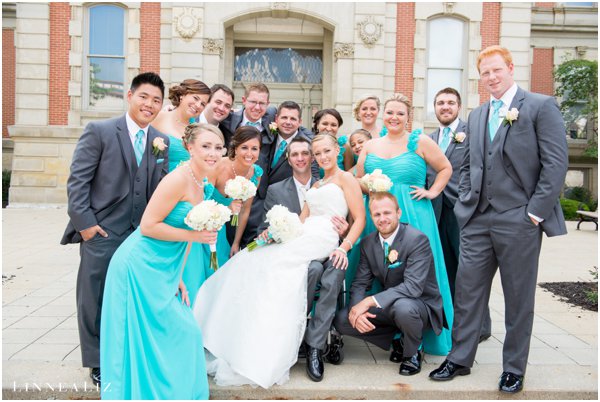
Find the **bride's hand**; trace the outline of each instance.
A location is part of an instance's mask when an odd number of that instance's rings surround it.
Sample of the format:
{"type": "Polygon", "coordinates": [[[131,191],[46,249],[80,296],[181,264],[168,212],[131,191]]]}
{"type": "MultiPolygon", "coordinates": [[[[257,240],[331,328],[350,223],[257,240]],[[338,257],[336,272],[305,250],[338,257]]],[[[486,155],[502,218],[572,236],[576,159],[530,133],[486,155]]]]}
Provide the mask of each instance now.
{"type": "Polygon", "coordinates": [[[193,238],[192,242],[193,241],[199,243],[211,244],[215,244],[217,239],[217,232],[215,231],[210,231],[204,230],[202,231],[194,231],[193,238]]]}
{"type": "Polygon", "coordinates": [[[268,233],[268,229],[265,229],[262,233],[257,236],[257,239],[259,239],[265,242],[266,243],[272,242],[273,240],[269,238],[268,233]]]}
{"type": "Polygon", "coordinates": [[[176,297],[180,292],[181,296],[182,304],[186,304],[189,308],[190,304],[189,293],[183,281],[180,281],[178,288],[178,293],[177,291],[176,297]]]}
{"type": "Polygon", "coordinates": [[[332,263],[335,268],[344,270],[348,268],[348,263],[347,254],[339,248],[337,248],[330,254],[329,258],[331,259],[332,263]]]}
{"type": "Polygon", "coordinates": [[[243,204],[241,200],[233,200],[229,206],[229,207],[233,214],[239,214],[241,210],[243,204]]]}
{"type": "Polygon", "coordinates": [[[437,197],[440,194],[436,194],[430,190],[427,190],[423,188],[413,185],[409,187],[415,189],[409,193],[412,195],[412,199],[413,199],[422,200],[420,199],[426,198],[431,200],[437,197]]]}

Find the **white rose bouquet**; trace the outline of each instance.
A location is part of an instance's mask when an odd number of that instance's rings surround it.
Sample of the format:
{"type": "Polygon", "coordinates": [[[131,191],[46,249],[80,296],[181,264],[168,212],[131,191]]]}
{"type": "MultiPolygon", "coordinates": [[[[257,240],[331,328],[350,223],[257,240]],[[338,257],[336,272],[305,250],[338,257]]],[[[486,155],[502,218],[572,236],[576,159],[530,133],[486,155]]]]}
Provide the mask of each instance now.
{"type": "MultiPolygon", "coordinates": [[[[225,185],[225,192],[227,196],[235,200],[240,200],[243,202],[251,198],[256,194],[257,188],[252,181],[249,180],[242,176],[236,176],[235,178],[227,181],[225,185]]],[[[238,226],[238,213],[235,213],[231,220],[231,226],[238,226]]]]}
{"type": "MultiPolygon", "coordinates": [[[[212,200],[206,200],[192,208],[184,220],[185,223],[194,230],[201,231],[201,230],[218,231],[229,219],[231,215],[231,212],[229,208],[212,200]]],[[[211,269],[216,270],[218,269],[218,264],[216,252],[216,244],[209,244],[211,253],[210,264],[211,269]]]]}
{"type": "Polygon", "coordinates": [[[391,180],[387,175],[383,174],[381,169],[376,169],[370,174],[366,174],[361,178],[361,182],[367,187],[370,192],[385,192],[389,191],[393,184],[391,180]]]}
{"type": "MultiPolygon", "coordinates": [[[[273,240],[278,243],[284,243],[297,237],[302,233],[302,224],[298,215],[289,211],[285,206],[279,205],[274,205],[266,215],[266,220],[269,224],[268,233],[268,238],[273,240]]],[[[248,244],[248,250],[252,251],[258,247],[265,245],[268,242],[258,239],[248,244]]]]}

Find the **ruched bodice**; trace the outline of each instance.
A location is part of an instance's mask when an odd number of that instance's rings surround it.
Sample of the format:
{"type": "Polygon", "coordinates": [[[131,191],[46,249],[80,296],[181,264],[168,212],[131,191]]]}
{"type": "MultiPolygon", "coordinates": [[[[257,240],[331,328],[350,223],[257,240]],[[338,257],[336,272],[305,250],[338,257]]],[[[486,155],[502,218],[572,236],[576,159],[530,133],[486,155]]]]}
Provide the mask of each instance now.
{"type": "Polygon", "coordinates": [[[311,216],[322,216],[322,215],[330,217],[335,216],[341,216],[345,217],[348,213],[348,209],[343,190],[337,185],[333,183],[329,183],[317,188],[313,186],[306,194],[306,201],[309,207],[311,216]]]}
{"type": "Polygon", "coordinates": [[[164,223],[177,228],[192,229],[183,222],[185,218],[189,212],[193,207],[193,205],[186,201],[179,201],[173,209],[164,220],[164,223]]]}
{"type": "Polygon", "coordinates": [[[169,172],[173,171],[181,162],[186,161],[190,159],[189,153],[184,147],[182,139],[171,135],[169,135],[170,143],[168,150],[169,156],[169,172]]]}

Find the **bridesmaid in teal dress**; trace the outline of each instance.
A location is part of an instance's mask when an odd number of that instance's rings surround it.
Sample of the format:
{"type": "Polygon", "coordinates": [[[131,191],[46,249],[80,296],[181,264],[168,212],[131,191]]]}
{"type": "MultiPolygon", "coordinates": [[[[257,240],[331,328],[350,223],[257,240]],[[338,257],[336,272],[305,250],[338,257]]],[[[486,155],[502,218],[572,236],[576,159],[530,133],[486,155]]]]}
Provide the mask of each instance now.
{"type": "Polygon", "coordinates": [[[377,120],[380,109],[380,99],[374,95],[365,95],[356,102],[353,112],[355,119],[361,123],[361,127],[369,132],[372,138],[379,138],[387,135],[387,129],[385,126],[380,129],[377,125],[377,120]]]}
{"type": "MultiPolygon", "coordinates": [[[[450,328],[453,321],[453,308],[439,234],[431,200],[439,195],[447,183],[452,172],[451,165],[437,144],[417,130],[410,134],[407,130],[411,107],[408,98],[402,95],[396,95],[385,103],[383,121],[388,130],[388,136],[370,141],[364,145],[357,166],[357,176],[360,177],[377,169],[381,169],[393,182],[390,192],[396,196],[402,212],[401,222],[408,223],[428,235],[433,253],[438,284],[443,300],[445,315],[450,328]],[[438,173],[436,180],[428,191],[425,187],[427,164],[431,165],[438,173]]],[[[425,331],[423,339],[424,350],[430,354],[445,355],[451,350],[451,329],[444,329],[438,337],[431,331],[425,331]]],[[[376,230],[368,212],[365,235],[376,230]]],[[[364,187],[363,192],[369,192],[364,187]]]]}
{"type": "Polygon", "coordinates": [[[255,128],[251,126],[240,126],[235,132],[229,144],[228,157],[222,159],[217,170],[218,174],[215,183],[216,189],[214,199],[221,204],[229,205],[233,212],[239,212],[238,226],[234,227],[228,222],[219,232],[217,243],[217,254],[219,265],[223,265],[228,259],[239,251],[242,236],[247,224],[252,203],[253,197],[242,203],[240,200],[233,200],[225,195],[225,186],[228,181],[238,176],[242,176],[251,181],[258,187],[263,171],[261,167],[254,163],[258,160],[261,144],[261,133],[255,128]]]}
{"type": "MultiPolygon", "coordinates": [[[[313,126],[312,130],[315,135],[326,133],[331,135],[338,140],[337,141],[340,151],[337,160],[338,167],[343,170],[348,171],[354,163],[352,153],[348,145],[348,137],[344,135],[340,136],[338,133],[340,128],[343,124],[343,120],[339,112],[336,109],[330,108],[317,111],[313,118],[313,126]]],[[[319,167],[320,178],[323,178],[323,170],[319,167]]]]}
{"type": "Polygon", "coordinates": [[[203,178],[212,175],[222,154],[224,139],[218,128],[208,125],[190,125],[185,134],[184,141],[193,156],[190,161],[177,168],[160,182],[143,215],[140,226],[116,251],[108,268],[103,302],[101,334],[102,399],[208,399],[209,393],[201,331],[190,309],[186,290],[180,280],[189,242],[212,243],[216,240],[216,232],[194,231],[185,225],[184,219],[192,207],[204,200],[203,178]],[[183,301],[176,296],[182,293],[183,301]]]}
{"type": "MultiPolygon", "coordinates": [[[[193,79],[187,79],[169,89],[169,98],[174,108],[170,110],[162,110],[152,124],[154,128],[168,135],[170,140],[169,153],[169,172],[175,170],[181,163],[189,160],[189,153],[183,144],[182,139],[185,128],[201,114],[207,104],[210,94],[210,88],[201,81],[193,79]]],[[[205,256],[203,245],[192,243],[190,247],[187,266],[183,273],[183,280],[190,294],[190,300],[193,304],[197,291],[202,284],[213,272],[209,264],[209,256],[205,256]]],[[[205,198],[209,200],[212,196],[212,184],[205,187],[205,198]]]]}

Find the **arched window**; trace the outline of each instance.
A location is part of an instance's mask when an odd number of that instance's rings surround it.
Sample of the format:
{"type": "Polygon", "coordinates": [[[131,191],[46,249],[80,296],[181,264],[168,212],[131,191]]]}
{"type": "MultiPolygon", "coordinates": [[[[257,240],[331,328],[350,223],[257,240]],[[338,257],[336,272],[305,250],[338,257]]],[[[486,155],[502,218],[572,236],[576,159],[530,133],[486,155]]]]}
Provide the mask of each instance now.
{"type": "MultiPolygon", "coordinates": [[[[448,18],[444,17],[430,20],[428,26],[427,63],[428,63],[427,80],[426,118],[431,121],[436,120],[433,103],[435,94],[441,89],[447,87],[451,87],[457,90],[463,95],[464,93],[464,67],[466,64],[465,50],[466,46],[465,37],[465,23],[461,20],[454,18],[448,18]]],[[[463,98],[463,104],[467,100],[463,98]]]]}
{"type": "Polygon", "coordinates": [[[126,91],[125,81],[126,71],[126,10],[121,7],[113,5],[100,4],[91,6],[87,10],[86,64],[85,68],[87,81],[84,99],[86,108],[106,110],[122,110],[126,91]]]}

